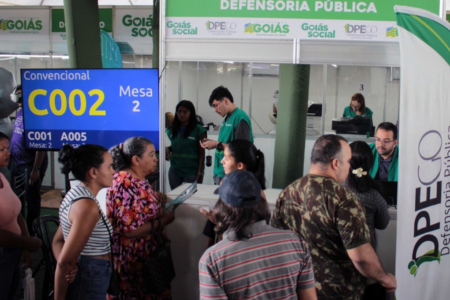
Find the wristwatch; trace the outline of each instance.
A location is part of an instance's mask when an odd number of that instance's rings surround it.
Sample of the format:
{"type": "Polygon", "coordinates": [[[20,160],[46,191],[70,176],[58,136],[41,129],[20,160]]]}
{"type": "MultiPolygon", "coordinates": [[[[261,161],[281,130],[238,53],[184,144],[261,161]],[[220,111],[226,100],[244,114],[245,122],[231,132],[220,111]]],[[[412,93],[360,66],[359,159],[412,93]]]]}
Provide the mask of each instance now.
{"type": "Polygon", "coordinates": [[[217,150],[219,151],[223,151],[224,149],[223,144],[220,142],[219,142],[216,147],[217,150]]]}
{"type": "Polygon", "coordinates": [[[33,170],[40,170],[40,167],[35,166],[34,165],[33,170]]]}

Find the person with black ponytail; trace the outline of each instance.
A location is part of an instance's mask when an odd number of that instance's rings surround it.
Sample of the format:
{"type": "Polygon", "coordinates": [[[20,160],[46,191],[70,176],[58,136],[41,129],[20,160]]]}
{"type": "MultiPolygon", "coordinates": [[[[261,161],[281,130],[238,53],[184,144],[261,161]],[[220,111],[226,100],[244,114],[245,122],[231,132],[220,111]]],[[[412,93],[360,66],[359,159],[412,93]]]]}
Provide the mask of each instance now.
{"type": "Polygon", "coordinates": [[[59,208],[60,225],[53,240],[52,248],[57,262],[55,278],[55,300],[70,299],[105,299],[110,281],[112,268],[110,260],[110,232],[112,232],[112,226],[102,211],[96,196],[101,189],[111,186],[114,172],[112,165],[112,158],[107,149],[99,145],[85,144],[75,149],[69,144],[63,146],[59,153],[59,161],[63,166],[60,171],[64,174],[72,173],[75,179],[79,180],[80,184],[70,189],[64,198],[59,208]],[[74,281],[69,284],[67,277],[77,271],[74,281]]]}
{"type": "MultiPolygon", "coordinates": [[[[147,293],[145,287],[145,279],[143,275],[143,266],[145,261],[155,249],[157,241],[151,239],[152,228],[164,227],[173,222],[175,217],[174,212],[162,213],[162,203],[165,199],[164,195],[154,191],[146,178],[156,171],[158,159],[156,157],[154,143],[145,137],[133,137],[118,145],[113,147],[109,150],[113,158],[115,172],[112,187],[108,189],[106,202],[107,214],[114,229],[113,238],[113,254],[114,268],[119,274],[121,278],[121,292],[118,298],[108,295],[108,299],[141,299],[154,300],[171,299],[170,287],[160,294],[147,293]]],[[[167,239],[165,228],[162,229],[163,240],[167,239]]]]}
{"type": "MultiPolygon", "coordinates": [[[[242,170],[251,172],[256,178],[261,186],[261,195],[265,200],[266,197],[263,191],[266,189],[265,169],[264,154],[250,141],[241,139],[237,139],[228,143],[224,151],[224,156],[221,162],[225,171],[225,175],[230,173],[235,170],[242,170]]],[[[208,219],[203,232],[208,238],[207,246],[210,246],[214,244],[215,233],[214,229],[215,225],[213,221],[211,212],[201,209],[201,211],[208,219]]]]}
{"type": "Polygon", "coordinates": [[[381,187],[379,183],[369,175],[369,171],[373,167],[374,159],[370,146],[366,143],[362,141],[356,141],[350,144],[352,155],[350,162],[351,169],[347,178],[345,185],[351,189],[359,198],[365,208],[366,218],[370,232],[371,238],[371,244],[375,251],[377,247],[377,238],[375,228],[381,230],[385,229],[389,223],[390,219],[386,200],[380,195],[381,187]]]}

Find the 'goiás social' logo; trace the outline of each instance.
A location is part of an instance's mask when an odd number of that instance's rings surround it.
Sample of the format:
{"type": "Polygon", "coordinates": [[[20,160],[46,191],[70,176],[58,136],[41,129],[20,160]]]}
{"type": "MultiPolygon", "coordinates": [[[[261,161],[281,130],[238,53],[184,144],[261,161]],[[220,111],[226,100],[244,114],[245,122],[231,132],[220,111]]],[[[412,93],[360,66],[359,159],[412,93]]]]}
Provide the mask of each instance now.
{"type": "Polygon", "coordinates": [[[289,30],[289,25],[284,22],[276,22],[266,21],[268,22],[260,23],[261,22],[255,23],[246,23],[244,29],[244,33],[255,34],[258,36],[285,36],[289,33],[290,29],[289,30]]]}
{"type": "Polygon", "coordinates": [[[8,31],[11,33],[38,33],[42,28],[42,20],[31,17],[18,17],[10,19],[0,19],[0,29],[4,31],[8,31]]]}
{"type": "Polygon", "coordinates": [[[302,29],[303,30],[308,32],[308,38],[335,38],[335,30],[331,31],[328,26],[329,25],[324,25],[321,23],[317,25],[318,24],[313,24],[303,23],[301,27],[302,29]]]}
{"type": "Polygon", "coordinates": [[[386,37],[389,37],[394,38],[398,37],[398,29],[395,27],[390,27],[386,28],[386,37]]]}
{"type": "Polygon", "coordinates": [[[180,22],[168,21],[167,23],[167,27],[171,29],[173,34],[176,35],[197,35],[197,31],[198,33],[197,27],[193,28],[190,22],[184,22],[186,21],[180,22]]]}
{"type": "Polygon", "coordinates": [[[346,35],[352,39],[364,39],[369,40],[375,38],[377,38],[378,34],[378,30],[377,26],[353,24],[346,24],[344,27],[346,35]]]}
{"type": "Polygon", "coordinates": [[[153,17],[151,14],[147,17],[133,17],[132,15],[128,14],[122,17],[122,24],[127,27],[132,27],[131,30],[131,36],[134,37],[152,37],[152,33],[153,17]]]}
{"type": "Polygon", "coordinates": [[[234,22],[214,21],[207,21],[205,24],[208,31],[210,33],[213,35],[231,35],[236,33],[237,31],[237,24],[234,22]]]}

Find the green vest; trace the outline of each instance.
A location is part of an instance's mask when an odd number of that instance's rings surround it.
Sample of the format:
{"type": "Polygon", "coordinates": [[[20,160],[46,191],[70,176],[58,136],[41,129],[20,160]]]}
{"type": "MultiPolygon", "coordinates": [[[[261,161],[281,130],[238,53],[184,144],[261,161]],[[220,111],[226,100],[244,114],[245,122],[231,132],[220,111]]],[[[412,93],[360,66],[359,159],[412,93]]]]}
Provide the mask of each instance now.
{"type": "Polygon", "coordinates": [[[199,167],[199,161],[198,148],[200,147],[198,139],[200,135],[201,135],[207,131],[200,125],[198,124],[190,133],[189,137],[185,138],[181,137],[179,132],[177,136],[173,137],[171,129],[167,129],[166,132],[171,142],[172,149],[170,163],[171,163],[171,167],[176,174],[181,177],[185,177],[191,175],[197,175],[199,167]]]}
{"type": "MultiPolygon", "coordinates": [[[[219,134],[218,141],[222,143],[228,143],[235,139],[234,132],[238,125],[241,120],[243,120],[247,122],[249,126],[250,130],[250,140],[253,144],[253,136],[251,122],[247,114],[243,110],[236,108],[229,116],[224,118],[222,125],[221,125],[219,134]]],[[[215,153],[214,170],[213,175],[220,177],[224,177],[225,174],[221,161],[224,156],[224,152],[216,149],[215,153]]]]}
{"type": "MultiPolygon", "coordinates": [[[[397,182],[398,180],[398,174],[399,152],[399,146],[397,145],[394,150],[393,156],[388,172],[388,181],[393,181],[397,182]]],[[[379,166],[379,154],[377,150],[376,149],[376,145],[377,144],[373,143],[369,145],[372,151],[374,158],[374,164],[372,168],[369,173],[372,178],[375,178],[378,172],[379,166]]]]}
{"type": "Polygon", "coordinates": [[[346,106],[344,110],[344,117],[354,118],[357,117],[372,117],[373,113],[370,108],[366,107],[365,108],[365,113],[359,116],[356,115],[356,112],[353,111],[350,107],[351,106],[346,106]]]}

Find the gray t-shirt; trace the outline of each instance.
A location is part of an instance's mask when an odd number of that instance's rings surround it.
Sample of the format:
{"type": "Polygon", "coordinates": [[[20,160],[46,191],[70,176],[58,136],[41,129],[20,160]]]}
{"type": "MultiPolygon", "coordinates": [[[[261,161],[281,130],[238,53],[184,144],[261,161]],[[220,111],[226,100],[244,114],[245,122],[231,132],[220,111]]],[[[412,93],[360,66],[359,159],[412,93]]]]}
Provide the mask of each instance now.
{"type": "Polygon", "coordinates": [[[250,140],[250,128],[247,122],[243,120],[241,120],[236,128],[234,132],[235,139],[242,139],[251,141],[250,140]]]}

